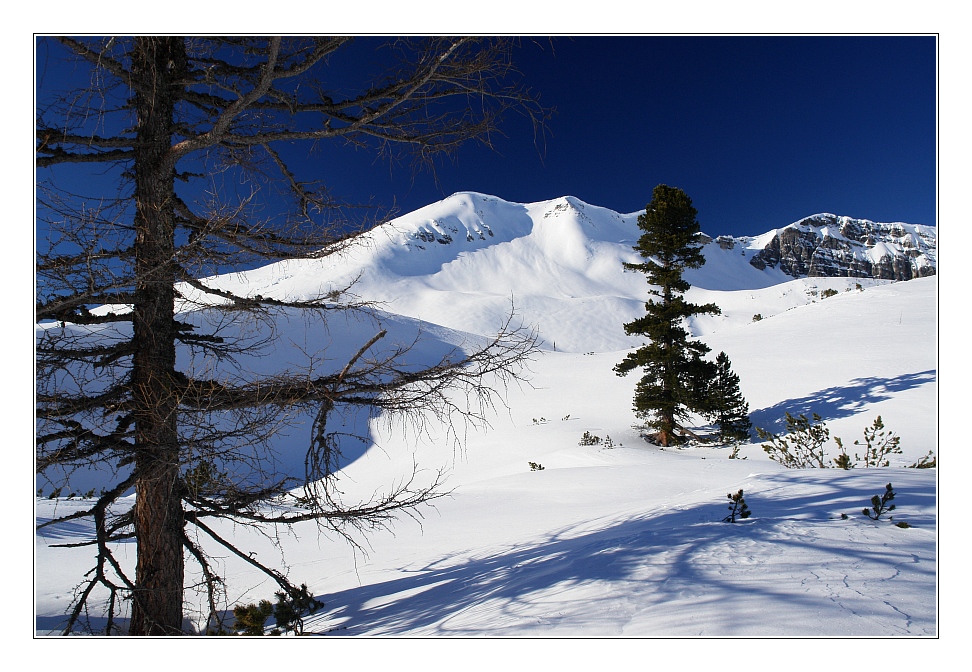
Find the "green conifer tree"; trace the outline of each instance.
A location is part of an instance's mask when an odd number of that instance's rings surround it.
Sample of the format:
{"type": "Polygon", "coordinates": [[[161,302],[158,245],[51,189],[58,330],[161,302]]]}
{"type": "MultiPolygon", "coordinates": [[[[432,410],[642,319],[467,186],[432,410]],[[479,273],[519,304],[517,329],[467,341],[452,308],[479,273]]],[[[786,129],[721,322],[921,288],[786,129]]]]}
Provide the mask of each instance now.
{"type": "Polygon", "coordinates": [[[731,370],[731,363],[725,352],[720,352],[715,362],[714,375],[709,383],[703,403],[707,407],[703,414],[718,425],[721,443],[727,443],[744,441],[750,437],[751,423],[748,416],[749,407],[739,388],[739,377],[731,370]]]}
{"type": "Polygon", "coordinates": [[[647,315],[624,325],[626,334],[647,336],[649,342],[628,355],[613,369],[621,376],[640,366],[645,373],[635,388],[634,413],[656,431],[655,440],[664,447],[677,442],[685,431],[681,424],[690,411],[701,411],[699,389],[700,369],[712,366],[700,358],[711,350],[703,343],[690,339],[683,320],[695,315],[722,313],[716,304],[697,305],[686,302],[682,296],[691,286],[682,277],[683,270],[699,268],[705,263],[699,239],[700,227],[691,200],[682,190],[661,184],[653,190],[653,198],[638,219],[639,228],[645,231],[634,248],[646,260],[642,264],[625,264],[625,268],[645,273],[650,286],[649,294],[654,297],[645,304],[647,315]]]}

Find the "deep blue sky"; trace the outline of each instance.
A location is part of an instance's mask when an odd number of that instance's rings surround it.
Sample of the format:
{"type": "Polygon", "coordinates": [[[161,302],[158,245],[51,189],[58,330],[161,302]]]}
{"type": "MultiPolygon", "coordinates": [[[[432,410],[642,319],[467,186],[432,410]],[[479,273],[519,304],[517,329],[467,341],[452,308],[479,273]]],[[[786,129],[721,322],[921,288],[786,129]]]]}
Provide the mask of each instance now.
{"type": "Polygon", "coordinates": [[[523,203],[568,195],[622,212],[643,210],[655,185],[664,183],[684,189],[694,201],[703,230],[712,234],[754,235],[821,211],[882,221],[936,224],[936,38],[899,36],[665,37],[564,37],[523,39],[515,57],[524,84],[539,93],[544,104],[556,108],[542,154],[535,148],[532,127],[524,118],[509,117],[495,152],[471,144],[437,170],[439,185],[427,174],[413,178],[407,168],[396,172],[358,151],[324,176],[339,194],[359,199],[371,196],[388,205],[393,199],[407,212],[460,190],[480,191],[523,203]]]}
{"type": "MultiPolygon", "coordinates": [[[[323,179],[335,196],[353,202],[370,202],[408,212],[462,190],[479,191],[522,203],[568,195],[625,213],[643,210],[657,183],[681,187],[694,201],[703,230],[711,234],[755,235],[821,211],[875,220],[936,224],[936,38],[895,36],[753,37],[522,37],[514,56],[522,84],[539,94],[542,105],[557,108],[544,138],[535,138],[530,120],[512,113],[501,125],[506,137],[495,138],[495,151],[472,143],[461,148],[455,160],[440,163],[435,176],[388,165],[367,152],[333,145],[311,155],[306,146],[287,154],[303,164],[293,166],[303,179],[323,179]]],[[[42,45],[36,54],[41,91],[88,78],[72,64],[65,67],[42,45]]],[[[87,164],[81,164],[86,187],[98,179],[87,164]]],[[[351,63],[352,71],[369,66],[361,58],[351,63]]],[[[58,168],[60,177],[70,177],[72,168],[58,168]]]]}

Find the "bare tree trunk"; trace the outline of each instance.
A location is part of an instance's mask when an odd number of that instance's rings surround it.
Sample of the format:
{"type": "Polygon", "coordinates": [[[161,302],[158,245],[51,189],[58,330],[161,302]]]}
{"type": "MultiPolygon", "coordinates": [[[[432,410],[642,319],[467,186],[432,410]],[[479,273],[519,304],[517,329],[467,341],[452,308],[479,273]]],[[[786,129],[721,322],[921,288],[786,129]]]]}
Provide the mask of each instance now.
{"type": "Polygon", "coordinates": [[[134,315],[133,391],[137,413],[135,420],[136,486],[135,527],[137,542],[137,562],[130,631],[131,635],[168,635],[181,633],[184,568],[183,541],[184,517],[179,488],[179,447],[175,385],[174,254],[174,167],[169,161],[174,103],[171,84],[185,60],[183,38],[139,38],[131,59],[138,133],[135,150],[135,175],[136,281],[134,315]]]}

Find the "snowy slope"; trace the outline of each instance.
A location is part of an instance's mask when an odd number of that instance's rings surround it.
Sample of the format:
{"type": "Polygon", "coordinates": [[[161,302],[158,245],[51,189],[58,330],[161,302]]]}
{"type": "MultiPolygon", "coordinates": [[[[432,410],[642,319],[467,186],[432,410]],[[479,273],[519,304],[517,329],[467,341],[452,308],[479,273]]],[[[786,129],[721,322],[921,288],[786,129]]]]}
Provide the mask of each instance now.
{"type": "MultiPolygon", "coordinates": [[[[342,473],[341,488],[348,499],[386,489],[418,464],[423,478],[442,467],[452,495],[364,541],[366,556],[308,524],[280,537],[281,551],[258,532],[222,525],[265,561],[285,564],[292,580],[305,583],[327,606],[307,621],[307,631],[334,635],[691,636],[787,635],[866,636],[937,635],[937,471],[906,468],[937,445],[937,278],[931,277],[900,283],[842,278],[792,278],[770,268],[760,272],[749,263],[759,241],[732,249],[706,244],[707,265],[688,274],[691,301],[720,304],[724,314],[693,320],[691,330],[714,349],[729,354],[756,424],[780,432],[783,413],[819,413],[850,448],[878,414],[901,439],[904,452],[888,469],[786,470],[768,459],[757,442],[742,447],[739,459],[728,459],[729,448],[705,446],[661,450],[641,440],[630,404],[636,377],[619,378],[611,370],[638,341],[624,336],[620,324],[643,313],[647,286],[643,275],[622,271],[622,261],[635,261],[636,215],[622,215],[569,197],[525,206],[466,192],[416,211],[380,228],[341,258],[279,264],[215,280],[224,287],[266,296],[311,296],[359,278],[352,292],[384,305],[372,315],[311,327],[297,317],[277,325],[293,348],[258,354],[248,366],[300,365],[303,353],[325,350],[338,361],[381,326],[390,330],[389,343],[426,335],[420,357],[430,360],[447,349],[494,334],[513,305],[524,324],[538,326],[545,350],[532,365],[532,384],[512,388],[487,427],[469,427],[460,450],[437,425],[418,435],[399,424],[358,417],[344,419],[373,440],[355,451],[342,473]],[[867,519],[860,510],[891,481],[897,493],[895,518],[912,524],[908,530],[867,519]],[[754,517],[726,525],[726,494],[743,488],[754,517]],[[613,440],[615,447],[577,445],[584,430],[613,440]]],[[[37,537],[35,594],[38,634],[56,630],[78,578],[90,565],[91,550],[52,548],[85,532],[66,525],[37,537]]],[[[272,598],[274,588],[239,560],[223,559],[230,603],[272,598]]],[[[307,441],[297,426],[278,446],[281,463],[299,469],[307,441]]],[[[38,518],[79,505],[76,500],[37,501],[38,518]]]]}

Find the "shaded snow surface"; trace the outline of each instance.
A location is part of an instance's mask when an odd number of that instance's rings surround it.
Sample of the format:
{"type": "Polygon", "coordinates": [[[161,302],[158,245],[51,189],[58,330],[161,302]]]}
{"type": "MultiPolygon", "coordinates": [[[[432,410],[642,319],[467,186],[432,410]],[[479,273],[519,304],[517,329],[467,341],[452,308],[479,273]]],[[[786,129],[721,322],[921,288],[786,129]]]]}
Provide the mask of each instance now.
{"type": "MultiPolygon", "coordinates": [[[[879,413],[905,450],[888,468],[786,470],[768,458],[757,442],[742,446],[738,459],[729,459],[730,448],[707,445],[663,450],[641,439],[630,404],[636,376],[618,378],[611,369],[638,340],[624,336],[621,324],[642,313],[647,287],[643,275],[621,270],[622,261],[638,261],[630,246],[637,239],[636,215],[621,215],[568,197],[526,206],[467,192],[421,209],[379,230],[341,259],[281,264],[218,279],[223,286],[264,295],[305,296],[331,290],[360,275],[354,294],[384,303],[370,317],[326,325],[308,336],[301,319],[281,320],[286,345],[253,359],[261,366],[298,365],[301,355],[321,349],[352,352],[381,324],[398,343],[425,334],[416,357],[430,361],[452,347],[469,347],[494,333],[513,304],[522,323],[539,328],[544,350],[533,363],[530,384],[508,389],[505,402],[489,418],[490,427],[460,427],[461,447],[433,422],[421,433],[398,422],[350,415],[341,421],[371,436],[371,443],[351,450],[339,482],[347,502],[367,498],[407,477],[417,463],[419,481],[444,468],[450,495],[395,523],[392,530],[361,538],[366,555],[306,524],[281,533],[279,551],[262,534],[225,524],[218,529],[310,589],[326,606],[307,620],[307,631],[335,635],[563,636],[925,636],[937,634],[937,471],[905,468],[937,446],[936,277],[894,283],[836,278],[798,279],[751,267],[745,251],[706,246],[707,266],[688,274],[691,301],[718,303],[724,314],[694,320],[689,327],[717,352],[728,352],[756,424],[781,433],[783,413],[819,413],[850,450],[879,413]],[[894,519],[912,525],[906,529],[865,518],[861,511],[891,481],[896,492],[894,519]],[[753,517],[733,524],[724,523],[728,493],[743,489],[753,517]],[[611,439],[615,447],[577,445],[584,431],[611,439]]],[[[80,576],[91,567],[91,549],[52,547],[85,536],[84,525],[66,525],[37,537],[35,593],[38,635],[56,631],[80,576]]],[[[241,562],[218,553],[231,603],[272,599],[275,586],[241,562]]],[[[282,468],[301,469],[306,429],[298,424],[276,446],[282,468]]],[[[84,502],[41,499],[35,509],[40,519],[84,502]]],[[[132,567],[135,547],[124,544],[118,555],[132,567]]]]}

